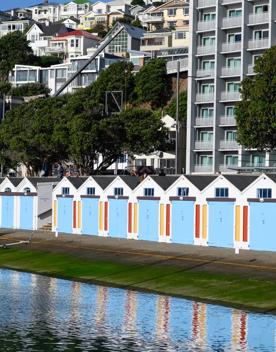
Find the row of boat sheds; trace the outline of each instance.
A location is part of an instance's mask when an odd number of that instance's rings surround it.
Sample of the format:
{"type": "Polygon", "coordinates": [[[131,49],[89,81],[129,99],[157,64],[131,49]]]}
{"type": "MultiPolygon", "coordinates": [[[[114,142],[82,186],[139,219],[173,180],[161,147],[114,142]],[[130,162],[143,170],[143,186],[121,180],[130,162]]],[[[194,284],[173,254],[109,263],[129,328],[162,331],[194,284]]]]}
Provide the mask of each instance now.
{"type": "Polygon", "coordinates": [[[134,176],[109,176],[65,177],[61,180],[50,178],[5,178],[0,180],[0,227],[33,230],[49,225],[54,233],[107,236],[120,238],[186,244],[272,251],[276,251],[276,174],[262,174],[260,175],[218,175],[214,176],[192,175],[166,176],[148,176],[142,180],[134,176]]]}

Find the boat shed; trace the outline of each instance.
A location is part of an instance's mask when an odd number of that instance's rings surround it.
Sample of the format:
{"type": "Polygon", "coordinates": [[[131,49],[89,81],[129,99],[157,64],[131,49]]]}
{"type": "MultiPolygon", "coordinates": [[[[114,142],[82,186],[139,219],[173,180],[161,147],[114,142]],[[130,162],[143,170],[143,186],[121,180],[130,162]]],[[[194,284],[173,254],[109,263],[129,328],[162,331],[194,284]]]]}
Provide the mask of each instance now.
{"type": "Polygon", "coordinates": [[[166,218],[165,235],[169,238],[171,243],[192,244],[200,244],[200,217],[201,195],[201,189],[206,187],[207,183],[214,179],[213,177],[209,178],[208,176],[191,176],[181,175],[168,189],[166,192],[166,218]]]}
{"type": "Polygon", "coordinates": [[[243,247],[245,246],[253,250],[276,251],[276,231],[275,227],[276,211],[276,174],[262,174],[251,183],[248,186],[242,193],[242,224],[241,228],[243,247]]]}
{"type": "Polygon", "coordinates": [[[17,187],[23,178],[19,178],[15,177],[10,178],[6,177],[1,183],[0,185],[1,205],[0,203],[1,213],[1,217],[0,221],[1,225],[1,228],[15,228],[18,226],[17,221],[18,206],[17,203],[18,200],[16,196],[17,191],[17,187]]]}
{"type": "Polygon", "coordinates": [[[77,192],[80,186],[86,181],[87,177],[64,177],[56,186],[53,191],[53,213],[52,230],[54,231],[71,234],[74,233],[78,233],[81,225],[81,210],[78,203],[79,199],[77,192]]]}
{"type": "Polygon", "coordinates": [[[81,224],[79,228],[81,234],[90,235],[96,235],[103,234],[104,228],[108,226],[105,222],[105,212],[104,191],[109,184],[115,179],[115,176],[90,176],[79,188],[77,193],[79,198],[78,200],[81,211],[81,224]]]}
{"type": "Polygon", "coordinates": [[[16,212],[17,216],[17,228],[21,229],[30,230],[36,230],[43,227],[43,226],[51,223],[52,213],[52,191],[58,180],[57,178],[39,177],[26,177],[18,184],[16,194],[18,211],[16,212]]]}
{"type": "Polygon", "coordinates": [[[105,230],[107,234],[111,237],[124,238],[132,238],[132,216],[133,202],[134,196],[133,191],[139,183],[139,178],[135,176],[122,175],[116,177],[106,188],[104,192],[105,198],[105,221],[108,226],[105,230]]]}
{"type": "Polygon", "coordinates": [[[137,239],[142,240],[169,242],[169,236],[166,236],[166,199],[165,192],[180,176],[158,176],[152,175],[146,177],[136,188],[134,192],[137,203],[134,204],[134,222],[133,224],[134,234],[137,234],[137,239]]]}

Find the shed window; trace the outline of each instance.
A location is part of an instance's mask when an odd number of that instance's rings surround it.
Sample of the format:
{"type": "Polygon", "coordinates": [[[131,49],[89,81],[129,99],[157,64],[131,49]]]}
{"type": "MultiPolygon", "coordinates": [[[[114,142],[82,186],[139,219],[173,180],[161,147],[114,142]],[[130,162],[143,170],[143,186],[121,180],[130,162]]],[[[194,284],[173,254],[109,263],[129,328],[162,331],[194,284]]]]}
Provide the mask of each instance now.
{"type": "Polygon", "coordinates": [[[87,187],[87,195],[95,195],[95,187],[87,187]]]}
{"type": "Polygon", "coordinates": [[[144,196],[147,197],[153,197],[154,195],[154,188],[144,188],[144,196]]]}
{"type": "Polygon", "coordinates": [[[6,189],[5,187],[5,192],[11,192],[11,188],[7,187],[6,189]]]}
{"type": "Polygon", "coordinates": [[[177,190],[177,195],[180,197],[184,197],[189,195],[189,188],[187,187],[179,187],[177,190]]]}
{"type": "Polygon", "coordinates": [[[30,193],[31,191],[29,187],[25,187],[27,188],[24,188],[24,193],[30,193]]]}
{"type": "Polygon", "coordinates": [[[119,188],[117,187],[115,188],[114,189],[114,195],[117,196],[123,196],[123,188],[119,188]]]}
{"type": "Polygon", "coordinates": [[[215,195],[216,197],[227,198],[229,195],[229,189],[227,188],[216,188],[215,191],[215,195]]]}
{"type": "Polygon", "coordinates": [[[260,198],[272,198],[272,189],[270,188],[263,188],[261,189],[257,189],[257,197],[260,198]]]}
{"type": "Polygon", "coordinates": [[[70,194],[70,190],[69,187],[63,187],[62,190],[62,195],[69,195],[70,194]]]}

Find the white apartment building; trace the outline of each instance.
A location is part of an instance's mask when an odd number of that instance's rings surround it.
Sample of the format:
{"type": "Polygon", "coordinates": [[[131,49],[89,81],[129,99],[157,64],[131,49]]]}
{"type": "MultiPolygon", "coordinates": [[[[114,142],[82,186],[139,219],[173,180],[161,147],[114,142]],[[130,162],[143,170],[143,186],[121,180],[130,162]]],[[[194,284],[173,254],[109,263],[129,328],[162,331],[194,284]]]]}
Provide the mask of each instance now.
{"type": "Polygon", "coordinates": [[[32,11],[32,19],[37,22],[41,22],[42,23],[46,21],[52,22],[56,22],[60,20],[60,5],[56,3],[51,3],[47,1],[43,1],[45,2],[29,7],[30,8],[28,9],[32,11]]]}
{"type": "Polygon", "coordinates": [[[90,11],[90,2],[86,0],[74,0],[60,5],[60,19],[64,19],[72,17],[74,17],[78,19],[90,11]]]}
{"type": "Polygon", "coordinates": [[[233,172],[247,168],[252,169],[276,166],[276,156],[268,153],[245,149],[236,142],[237,136],[235,116],[235,105],[240,99],[240,82],[246,77],[254,74],[253,68],[255,60],[267,49],[276,44],[276,0],[190,0],[190,35],[189,58],[188,107],[187,132],[187,156],[186,173],[202,173],[233,172]]]}
{"type": "Polygon", "coordinates": [[[19,19],[18,20],[14,20],[2,21],[0,24],[0,37],[4,36],[10,33],[17,31],[23,32],[33,23],[31,20],[19,19]]]}

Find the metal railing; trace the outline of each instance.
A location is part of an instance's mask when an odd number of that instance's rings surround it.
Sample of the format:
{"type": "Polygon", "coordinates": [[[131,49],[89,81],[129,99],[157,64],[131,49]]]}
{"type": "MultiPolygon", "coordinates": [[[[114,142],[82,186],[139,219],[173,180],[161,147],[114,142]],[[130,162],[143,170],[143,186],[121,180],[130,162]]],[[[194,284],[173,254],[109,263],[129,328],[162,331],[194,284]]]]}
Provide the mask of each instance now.
{"type": "Polygon", "coordinates": [[[207,30],[205,31],[215,30],[216,23],[217,22],[213,20],[211,21],[199,21],[198,24],[197,28],[199,31],[203,31],[207,30]]]}
{"type": "Polygon", "coordinates": [[[254,40],[249,40],[248,43],[248,49],[260,49],[264,48],[264,49],[269,47],[269,39],[252,39],[254,40]]]}
{"type": "Polygon", "coordinates": [[[265,13],[254,14],[250,14],[249,17],[249,24],[260,24],[265,23],[269,21],[269,13],[267,12],[263,12],[265,13]]]}
{"type": "Polygon", "coordinates": [[[229,116],[221,116],[220,119],[220,125],[231,126],[236,126],[236,121],[235,117],[229,116]]]}
{"type": "Polygon", "coordinates": [[[242,24],[242,17],[240,16],[236,16],[238,17],[227,17],[222,19],[222,27],[226,28],[230,27],[234,27],[241,26],[242,24]]]}
{"type": "Polygon", "coordinates": [[[221,71],[221,75],[224,76],[236,76],[241,74],[241,68],[239,67],[222,67],[221,71]]]}
{"type": "Polygon", "coordinates": [[[208,172],[212,172],[213,168],[213,166],[211,165],[200,165],[198,164],[194,166],[194,171],[197,172],[204,172],[202,173],[208,172]]]}
{"type": "Polygon", "coordinates": [[[238,143],[235,141],[222,140],[221,142],[220,140],[220,149],[230,149],[230,150],[234,149],[238,149],[239,147],[238,143]]]}
{"type": "Polygon", "coordinates": [[[196,72],[196,76],[199,77],[213,77],[215,72],[214,68],[212,69],[198,69],[196,72]]]}
{"type": "Polygon", "coordinates": [[[222,43],[222,52],[230,52],[237,51],[241,50],[241,42],[236,42],[234,43],[222,43]]]}
{"type": "Polygon", "coordinates": [[[213,148],[213,142],[207,141],[208,142],[202,141],[195,141],[195,149],[198,150],[212,150],[213,148]]]}
{"type": "Polygon", "coordinates": [[[198,55],[205,54],[214,54],[215,52],[215,45],[207,45],[205,46],[201,45],[197,47],[197,53],[198,55]]]}
{"type": "Polygon", "coordinates": [[[216,0],[198,0],[198,7],[203,7],[216,6],[216,0]]]}
{"type": "Polygon", "coordinates": [[[196,102],[213,102],[214,100],[214,93],[197,93],[196,96],[196,102]]]}
{"type": "Polygon", "coordinates": [[[229,92],[225,91],[221,93],[221,100],[224,101],[239,101],[240,99],[240,92],[229,92]]]}
{"type": "Polygon", "coordinates": [[[180,70],[181,72],[189,70],[188,69],[188,58],[185,58],[183,59],[171,61],[168,61],[167,64],[167,72],[168,74],[172,73],[176,73],[177,69],[177,61],[181,62],[180,63],[180,70]]]}
{"type": "Polygon", "coordinates": [[[200,117],[196,117],[195,121],[195,125],[198,126],[213,126],[214,120],[214,119],[209,117],[205,118],[200,117]]]}

